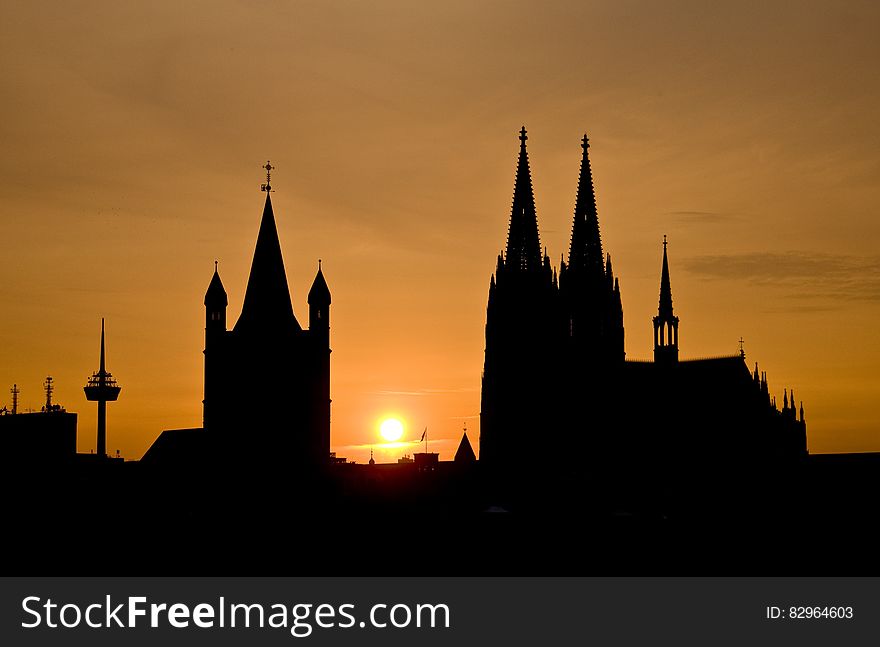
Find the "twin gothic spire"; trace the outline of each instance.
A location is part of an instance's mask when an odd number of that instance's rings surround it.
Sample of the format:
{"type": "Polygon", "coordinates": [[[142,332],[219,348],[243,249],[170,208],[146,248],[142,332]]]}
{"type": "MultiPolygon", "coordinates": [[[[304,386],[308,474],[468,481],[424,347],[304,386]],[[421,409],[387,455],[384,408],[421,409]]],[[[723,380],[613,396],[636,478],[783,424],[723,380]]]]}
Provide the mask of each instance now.
{"type": "MultiPolygon", "coordinates": [[[[544,296],[536,296],[535,308],[556,309],[561,320],[553,325],[567,331],[568,338],[582,353],[611,361],[622,361],[625,355],[623,347],[624,338],[623,319],[619,285],[611,270],[611,259],[603,256],[596,201],[588,151],[590,142],[585,134],[582,140],[582,157],[572,226],[568,265],[562,260],[558,274],[550,269],[549,258],[541,252],[535,204],[526,147],[526,132],[524,127],[520,132],[520,148],[505,258],[499,258],[498,272],[538,278],[536,285],[546,286],[551,292],[541,292],[544,296]],[[554,306],[551,301],[557,297],[549,296],[555,290],[559,298],[554,306]]],[[[490,302],[495,289],[493,281],[490,285],[490,302]]]]}
{"type": "Polygon", "coordinates": [[[527,134],[524,126],[520,132],[520,148],[509,227],[506,254],[506,261],[509,267],[521,270],[525,272],[536,271],[542,266],[541,252],[535,203],[526,146],[527,134]]]}
{"type": "MultiPolygon", "coordinates": [[[[509,227],[505,261],[508,267],[528,272],[543,266],[535,202],[526,144],[528,138],[524,126],[519,133],[520,147],[509,227]]],[[[606,276],[593,182],[588,152],[589,139],[584,135],[582,142],[583,154],[581,163],[572,229],[568,268],[598,285],[606,276]]]]}

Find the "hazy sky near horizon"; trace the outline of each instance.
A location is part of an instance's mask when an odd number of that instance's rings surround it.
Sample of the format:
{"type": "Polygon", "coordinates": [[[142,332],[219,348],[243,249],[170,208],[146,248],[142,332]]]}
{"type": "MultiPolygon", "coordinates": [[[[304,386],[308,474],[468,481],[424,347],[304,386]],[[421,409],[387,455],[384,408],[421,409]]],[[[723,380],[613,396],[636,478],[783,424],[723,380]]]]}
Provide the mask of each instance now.
{"type": "MultiPolygon", "coordinates": [[[[341,454],[364,462],[382,416],[398,414],[407,425],[406,439],[417,440],[425,426],[443,459],[451,457],[466,422],[476,449],[488,280],[506,237],[520,126],[526,127],[542,240],[555,264],[567,250],[583,133],[588,132],[603,240],[621,282],[628,358],[650,358],[663,235],[668,234],[672,287],[684,358],[735,353],[742,336],[750,367],[758,360],[780,402],[785,387],[805,402],[811,451],[880,451],[880,338],[880,6],[872,2],[442,2],[91,2],[38,4],[6,0],[0,7],[0,219],[4,246],[0,259],[0,404],[10,404],[13,381],[22,388],[22,406],[40,408],[45,375],[55,377],[57,400],[79,414],[79,450],[94,448],[95,411],[80,388],[97,365],[100,317],[107,317],[108,365],[124,389],[109,411],[108,448],[138,459],[162,429],[201,425],[204,295],[216,259],[229,296],[230,326],[239,314],[264,199],[262,165],[272,160],[275,211],[297,318],[307,324],[306,296],[320,257],[332,291],[332,446],[341,454]]],[[[547,451],[565,451],[565,440],[546,431],[547,451]]],[[[380,451],[378,459],[395,460],[406,447],[380,451]]],[[[245,399],[231,406],[262,407],[276,404],[245,399]]]]}

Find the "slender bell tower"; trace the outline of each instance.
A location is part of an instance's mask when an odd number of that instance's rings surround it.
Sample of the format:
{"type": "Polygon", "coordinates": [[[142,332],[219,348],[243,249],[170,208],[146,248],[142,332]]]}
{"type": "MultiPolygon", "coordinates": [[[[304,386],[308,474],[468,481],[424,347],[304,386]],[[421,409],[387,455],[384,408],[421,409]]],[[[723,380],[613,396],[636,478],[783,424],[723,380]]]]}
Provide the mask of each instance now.
{"type": "Polygon", "coordinates": [[[88,401],[96,401],[98,405],[97,434],[97,456],[106,457],[106,402],[117,401],[121,388],[110,373],[106,371],[105,362],[105,344],[104,319],[102,319],[100,354],[100,361],[99,370],[90,377],[84,389],[85,394],[88,401]]]}
{"type": "Polygon", "coordinates": [[[310,407],[313,415],[314,443],[310,444],[310,450],[313,454],[312,458],[321,466],[329,460],[330,444],[330,414],[331,408],[330,385],[330,316],[331,294],[322,270],[320,258],[318,270],[308,295],[309,315],[309,334],[314,354],[314,374],[312,382],[314,393],[310,407]]]}
{"type": "Polygon", "coordinates": [[[662,268],[658,315],[653,318],[654,336],[654,358],[656,364],[677,364],[679,355],[678,340],[679,342],[678,331],[679,318],[673,314],[673,308],[667,254],[667,240],[664,234],[662,268]]]}
{"type": "Polygon", "coordinates": [[[222,363],[219,358],[223,351],[226,332],[226,315],[228,303],[228,297],[218,272],[218,262],[215,260],[215,270],[205,295],[204,302],[206,310],[205,337],[205,375],[203,409],[203,427],[208,430],[216,424],[215,418],[223,404],[224,394],[218,391],[222,377],[222,363]]]}

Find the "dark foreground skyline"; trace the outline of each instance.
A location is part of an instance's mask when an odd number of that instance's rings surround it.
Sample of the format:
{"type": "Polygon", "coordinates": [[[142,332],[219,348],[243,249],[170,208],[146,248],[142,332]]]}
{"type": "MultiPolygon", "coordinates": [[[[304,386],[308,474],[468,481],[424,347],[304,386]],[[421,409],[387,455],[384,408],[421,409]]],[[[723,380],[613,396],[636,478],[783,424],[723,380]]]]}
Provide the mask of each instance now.
{"type": "MultiPolygon", "coordinates": [[[[412,533],[433,558],[418,565],[394,565],[394,574],[573,574],[797,572],[819,545],[827,551],[814,560],[811,573],[863,568],[871,555],[861,540],[880,521],[870,505],[880,469],[878,454],[808,456],[804,414],[786,396],[780,411],[757,368],[751,375],[742,353],[712,360],[687,361],[679,359],[679,317],[674,314],[667,244],[664,239],[653,362],[625,361],[620,285],[603,253],[586,137],[568,263],[555,273],[546,254],[542,258],[526,142],[522,127],[508,242],[489,284],[479,461],[464,435],[453,461],[439,461],[436,452],[415,453],[413,462],[359,465],[330,459],[331,291],[319,268],[310,291],[307,329],[293,315],[268,183],[242,314],[235,323],[226,319],[227,295],[216,267],[203,300],[205,328],[203,427],[165,431],[141,461],[130,462],[104,454],[75,454],[75,418],[52,404],[49,382],[45,412],[0,416],[0,429],[16,449],[8,453],[3,477],[9,493],[3,509],[7,524],[19,530],[12,545],[17,565],[45,572],[106,574],[106,558],[140,572],[377,574],[375,563],[348,563],[353,528],[369,528],[357,540],[357,549],[371,555],[412,533]],[[574,436],[570,453],[541,454],[541,436],[564,432],[574,436]],[[274,403],[255,415],[233,405],[233,396],[274,403]],[[55,551],[56,529],[75,525],[83,530],[55,551]],[[101,540],[111,532],[127,539],[108,543],[101,540]],[[86,561],[85,571],[71,560],[72,554],[86,561]],[[849,552],[842,561],[836,548],[845,544],[849,552]]],[[[106,367],[103,325],[99,368],[86,387],[86,395],[103,409],[120,394],[106,367]]],[[[107,429],[99,423],[98,442],[103,447],[107,429]]]]}

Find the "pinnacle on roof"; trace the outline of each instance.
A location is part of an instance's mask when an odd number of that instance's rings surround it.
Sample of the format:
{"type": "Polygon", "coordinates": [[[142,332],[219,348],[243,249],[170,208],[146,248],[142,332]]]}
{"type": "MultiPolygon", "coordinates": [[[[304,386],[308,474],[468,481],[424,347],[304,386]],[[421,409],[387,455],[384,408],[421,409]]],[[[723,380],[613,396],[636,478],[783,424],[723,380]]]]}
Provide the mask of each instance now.
{"type": "Polygon", "coordinates": [[[463,434],[460,444],[454,456],[454,462],[459,463],[475,462],[477,459],[469,440],[466,431],[463,434]]]}
{"type": "Polygon", "coordinates": [[[580,169],[569,256],[569,266],[577,271],[583,271],[589,276],[597,281],[604,276],[603,254],[593,182],[588,152],[589,140],[585,133],[582,140],[583,155],[580,169]]]}
{"type": "Polygon", "coordinates": [[[267,190],[265,204],[241,314],[235,326],[236,331],[249,328],[280,327],[290,326],[298,330],[302,330],[294,315],[270,195],[267,190]]]}
{"type": "Polygon", "coordinates": [[[225,308],[228,304],[228,299],[227,294],[218,273],[218,264],[215,260],[215,270],[205,295],[204,302],[204,306],[217,305],[221,305],[225,308]]]}
{"type": "Polygon", "coordinates": [[[542,262],[536,210],[526,147],[527,134],[524,126],[520,132],[520,148],[509,228],[506,255],[507,265],[525,271],[535,271],[541,268],[542,262]]]}
{"type": "Polygon", "coordinates": [[[658,315],[662,318],[671,319],[673,316],[673,310],[670,279],[667,255],[667,240],[664,234],[663,247],[663,254],[661,280],[658,315]]]}
{"type": "Polygon", "coordinates": [[[331,295],[326,281],[322,272],[321,261],[319,258],[319,268],[308,295],[307,301],[310,305],[315,304],[329,305],[331,302],[331,295]]]}

